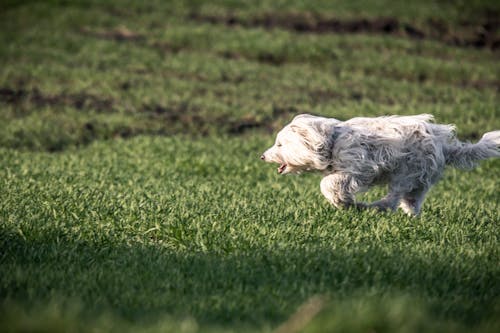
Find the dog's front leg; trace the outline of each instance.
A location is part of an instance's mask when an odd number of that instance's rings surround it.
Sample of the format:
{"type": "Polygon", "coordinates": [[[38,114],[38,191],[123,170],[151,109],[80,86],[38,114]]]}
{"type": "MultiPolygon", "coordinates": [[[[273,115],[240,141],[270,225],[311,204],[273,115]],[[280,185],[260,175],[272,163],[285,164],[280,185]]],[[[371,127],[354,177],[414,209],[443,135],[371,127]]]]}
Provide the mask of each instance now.
{"type": "Polygon", "coordinates": [[[331,204],[338,208],[345,208],[353,206],[360,208],[364,208],[367,206],[355,202],[355,195],[359,190],[359,186],[355,180],[351,175],[344,173],[336,173],[325,176],[320,183],[321,192],[331,204]]]}

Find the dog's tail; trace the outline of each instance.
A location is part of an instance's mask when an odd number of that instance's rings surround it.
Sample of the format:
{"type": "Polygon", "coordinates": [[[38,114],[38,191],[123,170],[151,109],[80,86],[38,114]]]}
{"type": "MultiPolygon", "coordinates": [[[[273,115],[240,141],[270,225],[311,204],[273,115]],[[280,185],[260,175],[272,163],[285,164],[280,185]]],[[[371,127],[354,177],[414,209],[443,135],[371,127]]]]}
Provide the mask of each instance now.
{"type": "Polygon", "coordinates": [[[470,143],[465,143],[457,141],[452,144],[445,146],[444,153],[446,159],[446,163],[455,167],[465,169],[470,169],[476,166],[479,161],[494,157],[500,157],[500,130],[489,132],[484,134],[480,141],[474,144],[470,143]]]}

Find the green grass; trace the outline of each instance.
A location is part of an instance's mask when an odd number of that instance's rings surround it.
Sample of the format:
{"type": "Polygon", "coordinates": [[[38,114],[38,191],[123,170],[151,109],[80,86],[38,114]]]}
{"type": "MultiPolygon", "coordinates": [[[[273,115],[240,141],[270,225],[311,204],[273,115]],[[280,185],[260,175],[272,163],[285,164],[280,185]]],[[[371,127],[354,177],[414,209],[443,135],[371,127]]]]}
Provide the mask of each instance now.
{"type": "MultiPolygon", "coordinates": [[[[2,17],[0,87],[11,92],[2,94],[3,105],[0,120],[7,125],[0,128],[0,145],[23,149],[59,151],[71,146],[80,146],[96,140],[147,134],[169,135],[182,133],[219,135],[234,131],[243,123],[272,124],[275,130],[297,112],[309,112],[344,118],[367,115],[432,113],[442,122],[457,123],[463,137],[477,138],[482,131],[494,129],[498,119],[500,65],[497,60],[497,51],[453,46],[433,39],[416,40],[403,35],[365,34],[304,34],[282,29],[265,29],[260,26],[229,26],[196,21],[189,18],[190,12],[223,16],[236,10],[228,3],[225,8],[222,1],[210,7],[205,3],[172,2],[168,4],[131,5],[109,2],[84,9],[76,3],[57,6],[48,2],[9,7],[2,17]],[[139,38],[119,41],[121,30],[139,38]]],[[[238,5],[237,15],[248,18],[261,13],[295,13],[299,4],[293,2],[284,7],[273,8],[274,2],[264,1],[255,7],[238,5]]],[[[471,22],[471,32],[488,22],[488,16],[476,16],[492,6],[484,6],[482,11],[471,8],[461,14],[471,22]]],[[[421,5],[422,15],[407,9],[414,19],[400,15],[400,21],[414,24],[436,17],[423,15],[432,6],[421,5]]],[[[325,15],[343,17],[341,4],[333,8],[326,2],[317,4],[325,15]]],[[[448,9],[450,31],[465,29],[452,16],[452,6],[448,9]]],[[[379,10],[368,5],[369,17],[383,16],[379,10]]]]}
{"type": "MultiPolygon", "coordinates": [[[[275,168],[257,159],[273,141],[273,133],[298,113],[305,112],[346,119],[356,116],[433,113],[439,122],[456,123],[461,139],[476,141],[484,132],[500,128],[500,65],[495,45],[463,46],[491,24],[488,40],[497,41],[499,4],[492,1],[447,2],[423,1],[408,4],[397,1],[147,1],[115,1],[5,1],[0,4],[0,331],[79,332],[268,332],[272,331],[337,332],[496,332],[500,330],[499,160],[486,161],[472,172],[450,170],[428,196],[421,217],[332,209],[319,192],[319,176],[278,177],[275,168]],[[268,29],[261,21],[267,17],[287,17],[291,20],[376,20],[381,17],[396,18],[401,27],[395,33],[299,33],[285,24],[268,29]],[[417,39],[404,32],[405,24],[420,29],[426,37],[417,39]],[[432,24],[436,22],[445,30],[440,36],[432,24]],[[239,24],[226,24],[229,17],[239,24]]],[[[384,188],[376,188],[359,198],[372,201],[384,194],[384,188]]]]}
{"type": "Polygon", "coordinates": [[[203,328],[218,325],[265,329],[286,320],[296,307],[314,295],[323,295],[336,302],[345,302],[354,298],[367,305],[372,316],[369,300],[389,294],[403,295],[411,300],[402,307],[413,319],[412,302],[422,302],[432,315],[424,320],[451,320],[462,325],[475,325],[492,317],[498,298],[498,182],[487,182],[488,176],[498,170],[498,162],[485,163],[477,172],[469,173],[449,172],[443,182],[433,190],[419,219],[401,214],[378,214],[374,212],[338,211],[328,207],[318,190],[318,176],[281,177],[255,157],[270,141],[251,136],[245,139],[221,139],[187,140],[183,138],[146,138],[97,144],[85,149],[56,154],[3,151],[1,213],[2,276],[0,290],[5,300],[23,308],[53,302],[64,310],[66,302],[79,304],[82,317],[98,317],[102,311],[125,321],[155,323],[167,314],[181,319],[192,318],[203,328]]]}

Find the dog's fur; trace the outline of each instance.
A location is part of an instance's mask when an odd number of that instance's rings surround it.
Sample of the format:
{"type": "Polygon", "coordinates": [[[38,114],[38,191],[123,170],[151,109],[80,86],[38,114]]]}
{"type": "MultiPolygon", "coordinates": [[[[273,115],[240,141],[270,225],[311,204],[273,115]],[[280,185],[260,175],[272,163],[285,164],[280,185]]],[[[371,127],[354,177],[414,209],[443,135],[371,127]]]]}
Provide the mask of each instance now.
{"type": "Polygon", "coordinates": [[[438,181],[447,165],[465,169],[473,168],[478,161],[492,157],[500,157],[500,131],[487,132],[479,142],[474,144],[461,142],[456,138],[454,125],[434,124],[432,115],[396,116],[369,118],[354,118],[346,121],[303,114],[296,117],[278,133],[275,144],[261,155],[261,160],[281,164],[277,171],[281,174],[298,173],[305,171],[321,171],[324,176],[320,185],[321,191],[328,201],[337,207],[346,207],[353,206],[361,208],[374,207],[383,210],[396,210],[398,206],[411,215],[419,214],[423,200],[430,187],[438,181]],[[356,193],[366,190],[373,184],[389,184],[389,193],[382,199],[370,204],[356,203],[355,198],[356,193]]]}

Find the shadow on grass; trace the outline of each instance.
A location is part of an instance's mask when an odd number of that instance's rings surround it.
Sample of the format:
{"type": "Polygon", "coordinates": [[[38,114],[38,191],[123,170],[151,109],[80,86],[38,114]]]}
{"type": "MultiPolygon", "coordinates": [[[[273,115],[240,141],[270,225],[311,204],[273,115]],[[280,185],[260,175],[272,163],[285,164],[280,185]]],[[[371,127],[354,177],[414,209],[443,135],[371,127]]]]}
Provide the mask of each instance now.
{"type": "Polygon", "coordinates": [[[496,270],[471,259],[442,256],[419,255],[408,251],[388,251],[376,246],[330,249],[311,246],[307,250],[291,249],[268,250],[251,249],[240,254],[230,254],[175,252],[160,246],[135,244],[123,245],[107,240],[97,240],[93,243],[83,242],[55,233],[47,234],[34,241],[25,241],[22,236],[4,231],[0,234],[0,299],[11,301],[27,307],[59,300],[76,300],[81,303],[85,313],[90,316],[106,311],[128,322],[153,322],[166,314],[181,318],[192,316],[201,324],[216,325],[236,324],[258,326],[268,323],[275,325],[285,320],[299,305],[312,296],[320,294],[335,300],[349,299],[353,297],[398,294],[409,295],[416,301],[423,301],[437,317],[449,319],[466,325],[475,324],[491,316],[500,288],[496,270]]]}

